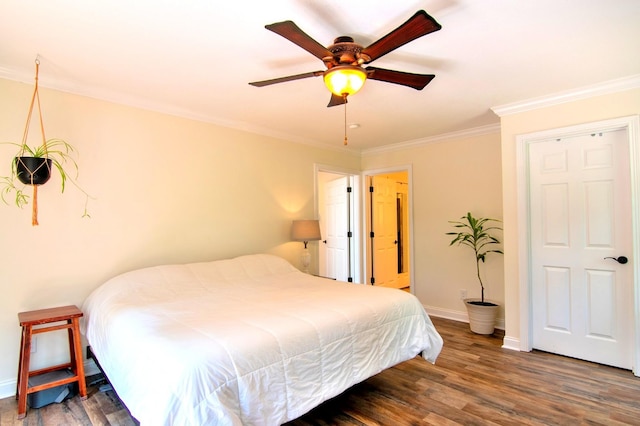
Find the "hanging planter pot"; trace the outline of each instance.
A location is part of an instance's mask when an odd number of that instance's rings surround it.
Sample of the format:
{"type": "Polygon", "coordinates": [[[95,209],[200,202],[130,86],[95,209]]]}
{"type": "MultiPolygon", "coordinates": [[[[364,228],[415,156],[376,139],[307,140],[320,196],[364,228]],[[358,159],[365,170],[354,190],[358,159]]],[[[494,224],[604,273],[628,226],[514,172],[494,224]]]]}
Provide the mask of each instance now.
{"type": "Polygon", "coordinates": [[[33,187],[32,204],[32,225],[38,225],[38,205],[37,200],[38,190],[38,186],[47,182],[51,176],[51,159],[44,157],[35,157],[19,156],[14,159],[14,163],[16,176],[20,182],[26,185],[30,185],[33,187]]]}
{"type": "Polygon", "coordinates": [[[47,182],[51,176],[51,166],[52,162],[50,158],[30,157],[21,156],[14,159],[18,179],[24,184],[29,185],[41,185],[47,182]]]}

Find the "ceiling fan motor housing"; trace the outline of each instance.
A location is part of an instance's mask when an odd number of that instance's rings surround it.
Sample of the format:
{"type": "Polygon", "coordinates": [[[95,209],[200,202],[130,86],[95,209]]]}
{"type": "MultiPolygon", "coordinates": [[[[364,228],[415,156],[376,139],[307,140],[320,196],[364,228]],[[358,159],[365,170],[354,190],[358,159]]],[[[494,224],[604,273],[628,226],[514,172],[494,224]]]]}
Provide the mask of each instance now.
{"type": "Polygon", "coordinates": [[[346,36],[342,36],[335,39],[333,44],[326,48],[332,53],[333,57],[324,58],[323,60],[328,68],[339,65],[355,65],[359,66],[371,59],[367,55],[362,53],[364,49],[362,45],[355,43],[352,37],[346,36]]]}

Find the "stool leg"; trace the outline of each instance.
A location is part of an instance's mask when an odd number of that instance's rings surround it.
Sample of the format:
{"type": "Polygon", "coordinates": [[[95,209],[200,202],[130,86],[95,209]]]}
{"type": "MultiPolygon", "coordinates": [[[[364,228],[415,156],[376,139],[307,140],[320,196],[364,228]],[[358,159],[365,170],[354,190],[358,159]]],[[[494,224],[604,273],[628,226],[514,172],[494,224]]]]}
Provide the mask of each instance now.
{"type": "Polygon", "coordinates": [[[75,350],[73,329],[74,325],[72,319],[68,319],[66,324],[69,324],[69,328],[67,329],[68,335],[68,343],[70,358],[71,369],[73,373],[77,375],[76,366],[75,350]]]}
{"type": "Polygon", "coordinates": [[[71,352],[71,361],[74,369],[74,373],[78,376],[79,392],[80,396],[83,400],[87,398],[86,384],[83,361],[81,339],[79,323],[79,318],[72,318],[73,327],[69,331],[71,339],[69,340],[73,342],[73,349],[71,352]]]}
{"type": "Polygon", "coordinates": [[[26,415],[26,407],[29,371],[30,355],[31,349],[32,325],[25,325],[23,328],[21,342],[22,340],[19,365],[18,370],[19,370],[17,387],[18,409],[18,419],[23,419],[26,415]]]}
{"type": "Polygon", "coordinates": [[[18,369],[17,382],[16,389],[15,398],[17,401],[19,394],[20,380],[22,368],[23,358],[23,350],[25,338],[25,331],[24,327],[22,327],[21,336],[21,340],[20,344],[18,369]]]}

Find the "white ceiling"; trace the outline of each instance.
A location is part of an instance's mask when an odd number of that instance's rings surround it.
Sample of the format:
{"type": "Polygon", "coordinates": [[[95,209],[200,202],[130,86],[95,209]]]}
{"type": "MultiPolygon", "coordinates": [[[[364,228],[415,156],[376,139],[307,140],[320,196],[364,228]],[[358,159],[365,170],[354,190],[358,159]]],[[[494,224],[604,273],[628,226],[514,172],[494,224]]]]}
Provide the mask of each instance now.
{"type": "Polygon", "coordinates": [[[500,121],[490,108],[579,89],[618,79],[636,79],[640,74],[640,0],[383,0],[274,0],[270,1],[162,0],[1,0],[0,11],[0,76],[33,84],[35,57],[40,57],[40,85],[302,142],[342,147],[345,111],[342,106],[326,108],[330,95],[319,76],[260,88],[249,86],[248,82],[325,69],[322,62],[291,42],[265,29],[264,25],[289,19],[325,47],[340,35],[349,35],[364,47],[397,27],[422,8],[441,24],[443,29],[418,39],[373,62],[373,66],[417,73],[436,73],[436,78],[422,91],[378,81],[368,81],[361,92],[349,98],[347,122],[361,124],[359,129],[349,130],[349,148],[359,150],[426,139],[438,135],[495,125],[500,121]]]}

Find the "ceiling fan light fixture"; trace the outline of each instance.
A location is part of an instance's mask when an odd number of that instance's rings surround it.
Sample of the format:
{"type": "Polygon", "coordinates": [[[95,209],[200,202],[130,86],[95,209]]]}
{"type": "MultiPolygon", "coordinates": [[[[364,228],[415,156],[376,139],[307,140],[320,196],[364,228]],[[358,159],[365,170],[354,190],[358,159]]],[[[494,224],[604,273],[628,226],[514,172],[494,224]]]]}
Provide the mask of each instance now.
{"type": "Polygon", "coordinates": [[[326,70],[323,77],[326,86],[332,93],[338,96],[352,95],[358,92],[362,87],[367,77],[365,70],[358,66],[352,65],[339,65],[326,70]]]}

